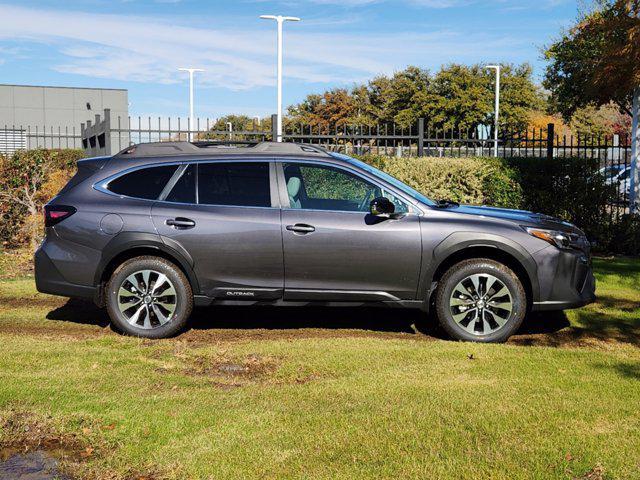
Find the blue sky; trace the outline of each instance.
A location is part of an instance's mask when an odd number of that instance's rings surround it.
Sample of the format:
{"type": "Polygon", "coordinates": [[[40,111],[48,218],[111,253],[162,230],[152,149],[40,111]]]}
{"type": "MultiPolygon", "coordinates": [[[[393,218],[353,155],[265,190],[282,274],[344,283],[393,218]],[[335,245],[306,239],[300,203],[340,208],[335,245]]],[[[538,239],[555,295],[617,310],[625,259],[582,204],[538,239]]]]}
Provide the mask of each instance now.
{"type": "Polygon", "coordinates": [[[265,116],[275,111],[275,22],[258,19],[259,14],[278,14],[300,16],[303,22],[285,24],[285,64],[284,105],[300,101],[306,94],[340,86],[348,87],[382,73],[388,74],[412,64],[433,69],[448,63],[531,62],[538,78],[544,69],[540,50],[574,21],[582,0],[290,0],[277,1],[257,0],[220,1],[212,0],[132,0],[24,1],[0,4],[0,83],[120,88],[129,89],[131,115],[186,116],[188,95],[186,74],[176,71],[181,65],[206,68],[196,82],[196,116],[213,118],[231,112],[265,116]]]}

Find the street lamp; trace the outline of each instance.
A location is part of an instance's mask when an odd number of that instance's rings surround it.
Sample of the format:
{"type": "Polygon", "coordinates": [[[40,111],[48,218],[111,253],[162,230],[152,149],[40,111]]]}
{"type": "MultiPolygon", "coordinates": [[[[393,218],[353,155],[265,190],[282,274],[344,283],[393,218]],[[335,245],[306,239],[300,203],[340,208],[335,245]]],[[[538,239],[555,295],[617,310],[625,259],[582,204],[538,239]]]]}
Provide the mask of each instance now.
{"type": "Polygon", "coordinates": [[[229,136],[229,140],[232,140],[233,133],[233,127],[232,122],[226,122],[227,128],[228,128],[229,136]]]}
{"type": "Polygon", "coordinates": [[[188,137],[190,142],[192,139],[192,132],[194,129],[194,87],[193,78],[194,72],[204,72],[204,69],[192,68],[179,68],[180,71],[184,71],[189,72],[189,116],[190,120],[188,137]]]}
{"type": "Polygon", "coordinates": [[[489,69],[495,69],[496,73],[495,101],[495,107],[494,130],[494,156],[498,158],[498,139],[499,117],[500,88],[500,77],[501,65],[488,65],[484,68],[489,69]]]}
{"type": "Polygon", "coordinates": [[[293,17],[277,15],[260,15],[261,19],[275,20],[277,23],[277,119],[276,142],[282,142],[282,63],[282,59],[283,55],[282,51],[283,47],[282,34],[283,23],[286,21],[300,21],[301,19],[297,17],[293,17]]]}

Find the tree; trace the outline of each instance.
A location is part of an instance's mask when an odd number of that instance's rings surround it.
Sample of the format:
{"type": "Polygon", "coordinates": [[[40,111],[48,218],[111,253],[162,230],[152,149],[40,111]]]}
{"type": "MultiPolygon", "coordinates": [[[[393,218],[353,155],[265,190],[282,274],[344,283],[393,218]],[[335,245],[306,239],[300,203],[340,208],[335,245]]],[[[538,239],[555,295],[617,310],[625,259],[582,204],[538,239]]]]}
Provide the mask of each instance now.
{"type": "Polygon", "coordinates": [[[329,128],[338,128],[351,121],[356,116],[357,108],[356,100],[352,94],[345,89],[340,88],[328,91],[320,95],[309,95],[302,103],[288,108],[288,112],[290,117],[290,124],[302,123],[325,130],[329,128]]]}
{"type": "Polygon", "coordinates": [[[256,140],[260,138],[254,135],[233,133],[229,134],[212,133],[213,131],[222,132],[229,132],[229,122],[233,132],[245,131],[250,132],[254,131],[265,132],[271,132],[271,118],[264,118],[259,121],[246,115],[239,115],[231,114],[218,118],[210,128],[209,132],[198,135],[200,140],[208,139],[217,140],[256,140]]]}
{"type": "MultiPolygon", "coordinates": [[[[337,89],[321,94],[308,95],[304,101],[288,109],[291,122],[332,127],[347,124],[372,126],[378,124],[394,123],[402,127],[415,126],[419,118],[426,118],[429,125],[436,128],[474,131],[478,125],[492,123],[494,93],[493,74],[480,65],[469,66],[452,64],[443,68],[434,75],[425,69],[411,66],[390,76],[383,75],[376,77],[364,85],[358,85],[349,90],[337,89]]],[[[501,125],[510,129],[524,129],[527,125],[529,112],[543,108],[543,101],[539,89],[531,80],[532,70],[528,64],[517,66],[503,65],[502,80],[501,125]]]]}
{"type": "Polygon", "coordinates": [[[640,84],[640,0],[601,0],[599,9],[580,18],[575,26],[549,47],[546,52],[546,57],[549,61],[544,82],[544,86],[552,92],[551,100],[555,108],[568,120],[578,109],[591,104],[601,106],[613,102],[624,112],[631,114],[632,98],[633,92],[640,84]]]}
{"type": "Polygon", "coordinates": [[[413,66],[409,66],[404,70],[396,73],[391,77],[379,76],[370,81],[366,87],[370,104],[369,113],[376,119],[376,123],[396,123],[404,127],[415,124],[421,113],[422,101],[426,96],[431,84],[431,77],[428,70],[413,66]]]}
{"type": "Polygon", "coordinates": [[[552,92],[552,99],[560,112],[568,119],[578,109],[591,104],[601,106],[613,101],[622,111],[633,115],[632,143],[631,209],[634,213],[640,209],[640,37],[640,0],[601,0],[598,9],[580,18],[577,24],[547,50],[547,57],[550,61],[546,74],[545,84],[552,92]]]}
{"type": "Polygon", "coordinates": [[[527,138],[532,139],[539,138],[541,132],[546,132],[542,135],[546,135],[548,124],[553,123],[555,127],[555,134],[560,140],[562,143],[564,137],[570,137],[572,134],[570,127],[564,123],[563,118],[558,115],[550,115],[542,111],[530,112],[527,128],[526,126],[527,138]]]}
{"type": "Polygon", "coordinates": [[[0,156],[0,212],[3,220],[0,224],[0,236],[5,244],[18,244],[29,240],[32,251],[36,248],[41,232],[42,206],[64,186],[75,170],[75,162],[82,157],[82,151],[76,150],[42,150],[19,151],[8,157],[0,156]]]}
{"type": "MultiPolygon", "coordinates": [[[[593,105],[590,105],[577,109],[572,116],[570,124],[573,133],[582,137],[587,136],[593,136],[597,137],[606,136],[611,136],[617,133],[620,133],[622,121],[624,117],[628,118],[628,115],[622,115],[615,104],[611,103],[598,108],[593,105]]],[[[630,128],[629,127],[622,133],[627,136],[630,128]]]]}

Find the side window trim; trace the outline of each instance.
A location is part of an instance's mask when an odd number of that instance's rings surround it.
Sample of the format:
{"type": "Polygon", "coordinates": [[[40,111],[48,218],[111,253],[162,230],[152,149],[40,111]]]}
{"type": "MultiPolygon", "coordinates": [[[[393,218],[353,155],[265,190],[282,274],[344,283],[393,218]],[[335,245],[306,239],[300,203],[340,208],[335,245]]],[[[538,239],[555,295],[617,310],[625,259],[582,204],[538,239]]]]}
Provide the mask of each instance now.
{"type": "MultiPolygon", "coordinates": [[[[249,159],[245,161],[231,160],[222,160],[218,161],[204,160],[189,161],[183,162],[163,190],[157,201],[167,203],[182,205],[195,205],[219,207],[246,208],[281,208],[281,203],[279,193],[279,184],[277,178],[276,161],[272,158],[267,159],[249,159]],[[201,204],[199,200],[199,165],[208,163],[230,164],[228,163],[266,163],[268,166],[271,206],[253,206],[239,205],[217,204],[201,204]],[[195,203],[176,202],[167,200],[166,199],[173,189],[191,165],[194,169],[195,203]]],[[[114,193],[107,191],[106,193],[114,193]]]]}
{"type": "Polygon", "coordinates": [[[168,196],[182,176],[188,167],[188,164],[181,164],[173,175],[169,180],[160,194],[157,201],[165,201],[166,197],[168,196]]]}
{"type": "Polygon", "coordinates": [[[284,164],[293,164],[308,165],[329,168],[333,168],[344,171],[354,176],[363,181],[367,182],[380,189],[381,191],[390,193],[402,200],[407,206],[409,210],[408,214],[416,213],[416,208],[411,201],[410,203],[405,196],[400,194],[395,190],[381,185],[370,177],[361,175],[361,173],[345,166],[331,163],[318,162],[314,160],[310,161],[298,159],[279,159],[276,161],[277,167],[277,177],[281,185],[279,185],[280,200],[283,209],[287,209],[307,211],[330,211],[342,213],[351,213],[360,214],[363,212],[358,212],[342,210],[328,210],[306,209],[292,209],[290,205],[290,200],[286,190],[286,181],[284,171],[284,164]]]}
{"type": "Polygon", "coordinates": [[[275,159],[271,158],[268,160],[269,164],[269,178],[270,188],[271,204],[271,208],[281,208],[282,202],[280,197],[279,180],[277,165],[275,159]]]}

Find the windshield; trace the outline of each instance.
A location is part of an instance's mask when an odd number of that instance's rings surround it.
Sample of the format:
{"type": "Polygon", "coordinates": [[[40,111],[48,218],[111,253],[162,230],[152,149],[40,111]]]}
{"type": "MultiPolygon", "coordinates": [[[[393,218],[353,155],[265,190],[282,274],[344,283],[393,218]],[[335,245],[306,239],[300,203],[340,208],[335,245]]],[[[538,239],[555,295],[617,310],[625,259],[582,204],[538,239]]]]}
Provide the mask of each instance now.
{"type": "Polygon", "coordinates": [[[330,155],[338,159],[344,160],[382,179],[400,190],[410,196],[425,204],[432,206],[436,205],[435,202],[416,190],[390,175],[374,167],[354,158],[344,154],[330,152],[330,155]]]}

